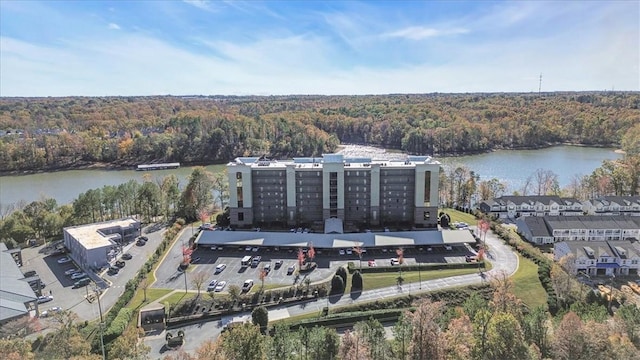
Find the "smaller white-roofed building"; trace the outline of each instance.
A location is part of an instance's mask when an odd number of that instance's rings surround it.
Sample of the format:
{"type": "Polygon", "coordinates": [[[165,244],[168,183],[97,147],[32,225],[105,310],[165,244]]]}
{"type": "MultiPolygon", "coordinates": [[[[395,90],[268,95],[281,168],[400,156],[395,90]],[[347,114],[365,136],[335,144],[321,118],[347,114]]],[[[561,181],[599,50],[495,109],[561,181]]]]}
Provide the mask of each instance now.
{"type": "Polygon", "coordinates": [[[108,266],[110,261],[115,257],[117,248],[133,240],[140,235],[140,222],[132,218],[127,218],[116,220],[76,226],[64,228],[64,244],[70,252],[71,257],[75,260],[77,264],[86,269],[89,268],[96,269],[108,266]]]}

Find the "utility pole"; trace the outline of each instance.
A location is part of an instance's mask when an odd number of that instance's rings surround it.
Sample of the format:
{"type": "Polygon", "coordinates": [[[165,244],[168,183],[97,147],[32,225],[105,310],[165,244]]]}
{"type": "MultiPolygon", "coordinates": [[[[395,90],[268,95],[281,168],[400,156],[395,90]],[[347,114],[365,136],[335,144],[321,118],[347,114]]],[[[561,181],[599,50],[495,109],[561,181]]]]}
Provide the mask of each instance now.
{"type": "Polygon", "coordinates": [[[104,348],[103,325],[104,327],[103,315],[101,307],[100,298],[100,294],[97,288],[95,288],[94,291],[97,298],[99,308],[100,320],[100,326],[99,324],[100,329],[101,345],[102,352],[102,356],[103,360],[106,360],[105,347],[104,348]]]}
{"type": "Polygon", "coordinates": [[[539,89],[538,91],[540,96],[541,92],[541,88],[542,78],[542,73],[540,73],[539,80],[539,89]]]}

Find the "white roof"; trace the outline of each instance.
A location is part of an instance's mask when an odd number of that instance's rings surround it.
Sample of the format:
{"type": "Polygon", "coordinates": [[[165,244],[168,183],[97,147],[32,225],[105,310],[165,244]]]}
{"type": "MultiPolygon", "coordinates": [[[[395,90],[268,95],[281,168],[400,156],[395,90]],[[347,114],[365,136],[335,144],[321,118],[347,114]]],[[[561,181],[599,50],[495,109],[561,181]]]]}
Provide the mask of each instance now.
{"type": "Polygon", "coordinates": [[[306,233],[277,232],[233,231],[200,231],[195,243],[202,246],[221,245],[243,245],[281,247],[308,247],[311,241],[316,248],[346,248],[359,246],[367,248],[385,246],[391,247],[396,246],[431,246],[435,245],[473,243],[475,240],[469,231],[456,230],[440,231],[434,229],[419,231],[350,233],[340,234],[306,233]],[[262,238],[255,238],[258,233],[262,238]]]}
{"type": "Polygon", "coordinates": [[[114,236],[112,235],[105,235],[99,230],[116,227],[126,228],[139,222],[131,217],[126,219],[122,219],[98,223],[82,225],[65,228],[64,230],[83,245],[87,249],[91,249],[112,246],[113,242],[109,240],[114,236]]]}

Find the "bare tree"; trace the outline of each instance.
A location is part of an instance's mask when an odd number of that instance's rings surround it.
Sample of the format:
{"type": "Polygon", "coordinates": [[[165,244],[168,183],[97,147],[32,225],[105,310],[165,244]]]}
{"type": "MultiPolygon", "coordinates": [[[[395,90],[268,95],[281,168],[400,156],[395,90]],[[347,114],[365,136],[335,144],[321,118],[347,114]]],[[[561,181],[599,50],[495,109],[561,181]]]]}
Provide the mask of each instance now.
{"type": "Polygon", "coordinates": [[[535,180],[537,189],[537,196],[548,195],[554,192],[557,194],[558,190],[558,175],[550,170],[546,170],[539,168],[534,172],[533,176],[535,180]]]}
{"type": "Polygon", "coordinates": [[[191,281],[193,285],[197,288],[198,293],[198,297],[199,296],[203,285],[206,280],[208,276],[205,272],[198,272],[193,276],[191,281]]]}
{"type": "Polygon", "coordinates": [[[149,281],[145,276],[140,282],[138,286],[138,288],[142,289],[144,294],[144,298],[143,302],[146,302],[147,300],[147,290],[150,285],[149,281]]]}

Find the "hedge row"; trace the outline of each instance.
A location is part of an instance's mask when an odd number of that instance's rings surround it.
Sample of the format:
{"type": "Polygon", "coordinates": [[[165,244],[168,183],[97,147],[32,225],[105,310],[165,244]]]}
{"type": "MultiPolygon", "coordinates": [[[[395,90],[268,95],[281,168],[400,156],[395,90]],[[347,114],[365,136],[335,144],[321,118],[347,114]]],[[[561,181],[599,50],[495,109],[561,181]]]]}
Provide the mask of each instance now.
{"type": "MultiPolygon", "coordinates": [[[[485,268],[485,264],[483,261],[476,263],[435,263],[425,264],[405,265],[401,265],[403,271],[426,271],[450,269],[462,269],[471,268],[475,269],[479,267],[485,268]]],[[[349,262],[347,267],[350,274],[357,270],[364,273],[398,272],[398,266],[386,266],[364,267],[360,270],[353,262],[349,262]]]]}
{"type": "Polygon", "coordinates": [[[558,302],[557,295],[551,281],[550,274],[553,262],[548,258],[538,249],[531,244],[521,239],[520,235],[503,226],[498,222],[492,220],[491,227],[494,233],[515,249],[519,253],[526,258],[531,260],[538,265],[538,276],[541,283],[547,294],[547,303],[549,311],[553,316],[558,312],[558,302]]]}
{"type": "Polygon", "coordinates": [[[365,321],[372,318],[384,321],[397,321],[401,314],[405,312],[408,309],[383,309],[379,310],[374,310],[363,312],[353,312],[328,315],[329,316],[319,319],[314,319],[304,320],[298,323],[291,325],[290,329],[295,330],[301,328],[311,328],[316,326],[325,327],[335,327],[341,325],[352,325],[360,321],[365,321]]]}
{"type": "MultiPolygon", "coordinates": [[[[149,273],[153,270],[153,267],[159,260],[186,222],[182,219],[177,219],[173,226],[166,231],[161,242],[156,250],[139,271],[135,277],[127,282],[124,293],[116,302],[106,315],[105,320],[105,328],[112,329],[113,322],[120,313],[133,298],[137,288],[142,280],[146,278],[149,273]]],[[[105,338],[105,345],[116,338],[121,335],[124,329],[118,334],[116,331],[109,339],[105,338]]],[[[94,338],[93,345],[94,349],[100,349],[100,343],[99,339],[94,338]]],[[[120,328],[115,326],[113,329],[120,328]]]]}
{"type": "Polygon", "coordinates": [[[122,334],[131,320],[133,314],[133,310],[128,308],[121,308],[117,315],[105,332],[104,337],[105,342],[108,343],[114,340],[122,334]]]}

